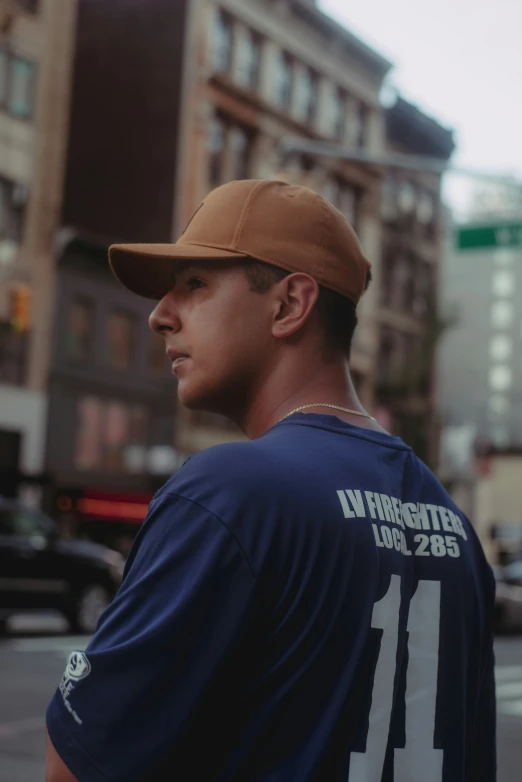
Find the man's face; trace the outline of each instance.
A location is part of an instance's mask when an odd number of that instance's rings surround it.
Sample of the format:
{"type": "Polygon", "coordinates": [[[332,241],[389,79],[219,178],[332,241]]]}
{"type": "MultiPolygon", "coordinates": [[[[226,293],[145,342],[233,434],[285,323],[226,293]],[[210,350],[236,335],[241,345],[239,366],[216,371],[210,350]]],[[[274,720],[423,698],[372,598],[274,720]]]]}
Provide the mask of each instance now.
{"type": "Polygon", "coordinates": [[[274,303],[270,293],[263,295],[250,291],[244,271],[240,264],[210,262],[198,264],[179,263],[174,267],[173,288],[159,303],[150,317],[150,327],[165,337],[167,351],[173,363],[173,371],[178,380],[178,396],[182,404],[191,409],[202,409],[227,414],[240,412],[252,397],[267,368],[274,345],[271,328],[274,303]]]}

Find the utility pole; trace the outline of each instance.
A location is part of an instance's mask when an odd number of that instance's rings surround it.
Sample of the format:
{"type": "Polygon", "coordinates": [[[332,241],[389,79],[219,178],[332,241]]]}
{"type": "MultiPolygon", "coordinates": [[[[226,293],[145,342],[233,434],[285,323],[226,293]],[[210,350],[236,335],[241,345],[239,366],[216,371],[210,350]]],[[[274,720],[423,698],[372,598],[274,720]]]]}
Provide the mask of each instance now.
{"type": "MultiPolygon", "coordinates": [[[[405,171],[430,173],[441,177],[447,174],[453,174],[467,178],[522,188],[522,184],[506,173],[482,171],[453,165],[445,159],[390,152],[378,154],[359,149],[350,149],[339,145],[298,138],[286,138],[281,141],[278,149],[280,169],[284,169],[294,155],[299,154],[333,158],[371,166],[380,169],[397,169],[405,171]]],[[[456,226],[455,237],[456,249],[460,251],[483,249],[498,249],[522,247],[522,215],[520,220],[511,218],[506,221],[499,217],[485,223],[473,222],[456,226]]]]}
{"type": "Polygon", "coordinates": [[[286,138],[281,141],[278,152],[280,156],[279,164],[284,167],[294,154],[307,154],[322,157],[329,157],[384,168],[396,168],[408,171],[419,171],[441,175],[451,173],[468,178],[514,185],[518,184],[507,173],[487,172],[453,165],[445,159],[431,157],[389,152],[381,154],[376,154],[360,149],[350,149],[339,145],[298,138],[286,138]]]}

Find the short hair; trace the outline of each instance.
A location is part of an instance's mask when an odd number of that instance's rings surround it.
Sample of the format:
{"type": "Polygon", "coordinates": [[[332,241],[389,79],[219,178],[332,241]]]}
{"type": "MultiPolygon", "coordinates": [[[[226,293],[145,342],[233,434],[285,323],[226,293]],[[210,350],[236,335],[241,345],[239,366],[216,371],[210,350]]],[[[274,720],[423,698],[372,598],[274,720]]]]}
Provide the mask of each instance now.
{"type": "MultiPolygon", "coordinates": [[[[345,296],[319,285],[319,294],[315,307],[316,311],[325,334],[325,359],[330,360],[337,352],[342,352],[349,361],[353,338],[358,321],[355,304],[345,296]]],[[[277,267],[254,259],[250,259],[244,263],[244,269],[251,291],[261,294],[266,293],[272,286],[292,273],[277,267]]],[[[371,271],[368,271],[365,287],[366,291],[372,279],[371,271]]]]}

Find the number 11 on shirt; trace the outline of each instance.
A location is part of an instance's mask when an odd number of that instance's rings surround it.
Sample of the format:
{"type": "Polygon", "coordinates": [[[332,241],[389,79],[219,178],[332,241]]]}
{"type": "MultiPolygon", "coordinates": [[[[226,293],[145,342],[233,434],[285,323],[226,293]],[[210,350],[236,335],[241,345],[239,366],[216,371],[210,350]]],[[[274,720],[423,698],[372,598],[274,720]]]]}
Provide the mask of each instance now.
{"type": "MultiPolygon", "coordinates": [[[[409,633],[406,696],[406,745],[404,749],[394,749],[394,777],[401,782],[442,782],[443,751],[433,748],[437,689],[441,586],[439,581],[420,581],[410,604],[408,626],[409,633]]],[[[383,630],[380,652],[375,672],[365,753],[352,752],[348,782],[380,782],[384,765],[392,709],[398,635],[398,628],[401,592],[401,578],[392,574],[389,590],[385,596],[375,604],[372,616],[372,627],[383,630]]]]}

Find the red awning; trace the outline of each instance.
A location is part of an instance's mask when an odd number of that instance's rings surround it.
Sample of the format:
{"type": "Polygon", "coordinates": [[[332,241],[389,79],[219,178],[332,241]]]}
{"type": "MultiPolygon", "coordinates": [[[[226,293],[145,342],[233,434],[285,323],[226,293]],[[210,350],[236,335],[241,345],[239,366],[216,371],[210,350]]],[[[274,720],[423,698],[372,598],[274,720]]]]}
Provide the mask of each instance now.
{"type": "Polygon", "coordinates": [[[121,493],[112,493],[100,491],[89,491],[77,501],[77,508],[85,520],[100,521],[114,521],[135,524],[141,524],[145,518],[149,504],[154,496],[150,494],[144,495],[121,493]]]}

